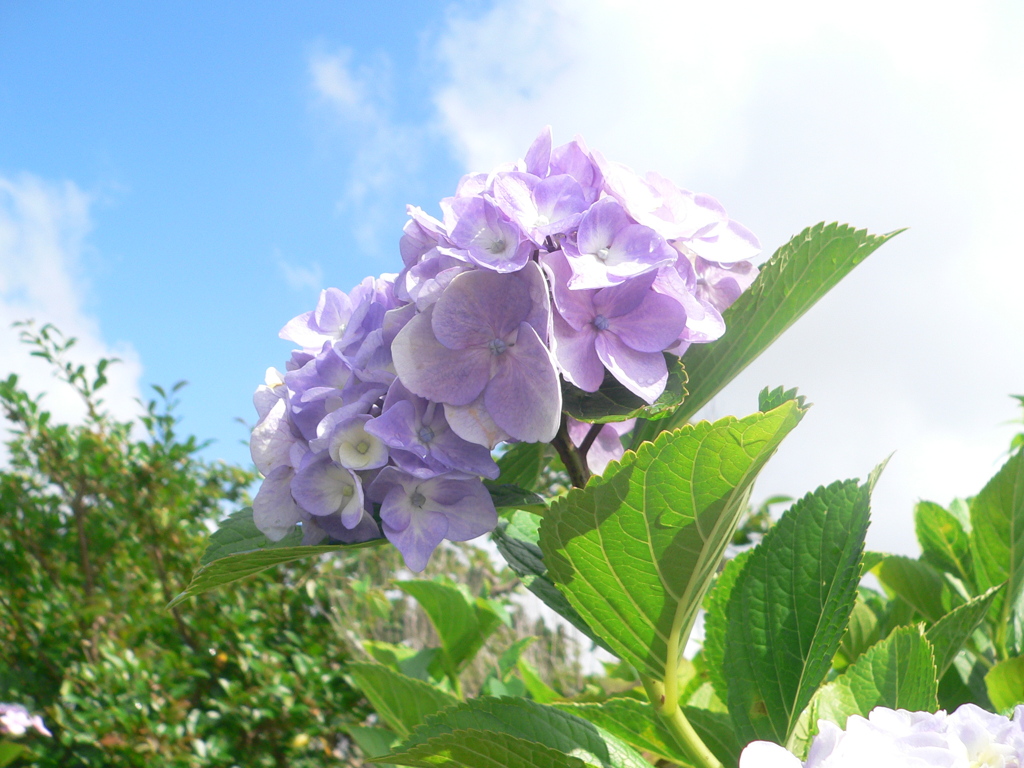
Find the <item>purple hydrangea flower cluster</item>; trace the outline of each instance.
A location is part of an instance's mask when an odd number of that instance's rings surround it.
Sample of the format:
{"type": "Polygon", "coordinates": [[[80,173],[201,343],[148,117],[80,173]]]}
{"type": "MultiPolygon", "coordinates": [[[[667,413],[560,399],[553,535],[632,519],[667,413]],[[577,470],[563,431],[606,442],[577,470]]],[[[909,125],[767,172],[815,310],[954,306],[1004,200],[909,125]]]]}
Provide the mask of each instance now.
{"type": "MultiPolygon", "coordinates": [[[[757,271],[747,259],[760,252],[759,242],[711,197],[684,191],[655,173],[642,177],[588,149],[580,138],[555,148],[547,128],[519,162],[461,179],[454,196],[441,201],[441,220],[413,207],[400,244],[402,273],[367,279],[348,295],[334,288],[323,291],[316,309],[289,321],[280,335],[298,345],[283,375],[272,369],[254,399],[260,417],[251,442],[254,461],[266,479],[254,502],[254,521],[270,539],[279,540],[300,522],[306,544],[329,538],[349,544],[384,535],[401,550],[409,568],[419,572],[442,539],[465,541],[492,529],[497,515],[481,478],[498,476],[489,451],[504,441],[547,442],[555,438],[562,418],[561,378],[588,393],[598,390],[607,371],[641,399],[652,404],[664,391],[669,373],[663,352],[682,354],[690,344],[715,340],[725,331],[721,313],[753,280],[757,271]]],[[[594,462],[601,467],[620,450],[619,431],[608,429],[594,462]]]]}
{"type": "Polygon", "coordinates": [[[739,761],[740,768],[860,768],[867,766],[903,768],[1021,768],[1024,764],[1024,705],[1016,707],[1012,719],[988,712],[973,704],[964,704],[951,714],[941,711],[934,713],[876,708],[865,718],[855,715],[848,719],[845,731],[832,722],[819,720],[819,732],[812,743],[806,761],[802,762],[778,744],[762,741],[751,742],[744,750],[739,761]]]}

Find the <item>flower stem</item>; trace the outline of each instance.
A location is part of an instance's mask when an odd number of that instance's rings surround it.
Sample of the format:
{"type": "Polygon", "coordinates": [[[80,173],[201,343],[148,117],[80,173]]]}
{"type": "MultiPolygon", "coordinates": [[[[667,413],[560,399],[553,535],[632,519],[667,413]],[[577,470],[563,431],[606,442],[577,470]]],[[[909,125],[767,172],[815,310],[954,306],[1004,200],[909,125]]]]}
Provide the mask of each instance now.
{"type": "Polygon", "coordinates": [[[686,718],[676,700],[666,698],[665,691],[666,685],[641,674],[641,679],[650,701],[678,745],[697,768],[723,768],[722,764],[709,749],[686,718]]]}
{"type": "Polygon", "coordinates": [[[573,443],[568,432],[567,416],[563,413],[558,431],[552,443],[563,463],[569,476],[571,482],[574,487],[582,488],[590,477],[590,473],[580,452],[573,443]]]}

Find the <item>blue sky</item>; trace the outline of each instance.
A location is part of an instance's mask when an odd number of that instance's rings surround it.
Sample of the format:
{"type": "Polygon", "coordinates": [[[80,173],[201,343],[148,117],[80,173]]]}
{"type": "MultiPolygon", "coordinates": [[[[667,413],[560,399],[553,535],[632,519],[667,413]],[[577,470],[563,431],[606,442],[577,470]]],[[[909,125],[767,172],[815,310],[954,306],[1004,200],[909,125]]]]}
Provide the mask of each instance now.
{"type": "MultiPolygon", "coordinates": [[[[216,441],[205,455],[247,462],[239,418],[253,419],[250,396],[268,366],[282,367],[290,346],[275,336],[287,319],[314,306],[319,287],[349,288],[365,275],[395,270],[406,202],[433,210],[463,174],[518,157],[545,123],[562,142],[578,132],[608,157],[668,176],[684,187],[713,194],[771,250],[807,225],[836,218],[879,232],[911,227],[862,266],[708,408],[707,416],[749,412],[763,385],[797,385],[817,404],[758,484],[755,496],[802,492],[840,477],[860,476],[897,450],[876,493],[876,523],[868,545],[913,551],[910,506],[919,496],[940,501],[975,492],[993,471],[1012,430],[1001,423],[1017,415],[1007,393],[1024,391],[1024,256],[1017,225],[1023,207],[1024,11],[1019,3],[865,0],[854,3],[652,0],[492,0],[485,2],[296,3],[202,4],[59,3],[0,0],[0,376],[17,369],[35,392],[53,385],[19,350],[8,323],[32,315],[80,337],[84,357],[117,354],[125,360],[108,396],[114,412],[127,417],[150,383],[191,382],[181,396],[185,430],[216,441]]],[[[58,413],[74,414],[72,398],[55,389],[48,400],[58,413]]]]}

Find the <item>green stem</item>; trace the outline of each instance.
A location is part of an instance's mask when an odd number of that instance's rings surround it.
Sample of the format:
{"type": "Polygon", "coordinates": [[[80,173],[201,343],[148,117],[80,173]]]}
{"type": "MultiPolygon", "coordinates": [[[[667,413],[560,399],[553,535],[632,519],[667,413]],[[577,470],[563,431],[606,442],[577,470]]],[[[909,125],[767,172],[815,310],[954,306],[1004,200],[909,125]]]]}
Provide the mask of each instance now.
{"type": "Polygon", "coordinates": [[[649,699],[676,742],[696,768],[723,768],[723,764],[713,754],[693,728],[683,713],[676,699],[667,697],[665,684],[642,675],[640,676],[649,699]]]}

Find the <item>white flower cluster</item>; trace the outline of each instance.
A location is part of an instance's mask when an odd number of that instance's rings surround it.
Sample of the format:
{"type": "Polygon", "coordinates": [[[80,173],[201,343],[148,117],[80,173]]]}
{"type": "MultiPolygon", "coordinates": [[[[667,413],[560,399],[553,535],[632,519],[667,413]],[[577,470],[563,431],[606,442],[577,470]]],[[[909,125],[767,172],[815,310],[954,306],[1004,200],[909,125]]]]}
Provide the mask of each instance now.
{"type": "Polygon", "coordinates": [[[879,768],[1024,768],[1024,705],[1017,707],[1012,719],[988,712],[972,704],[965,704],[951,714],[941,711],[934,713],[876,708],[865,718],[854,715],[849,718],[845,731],[829,721],[819,720],[819,731],[810,748],[807,761],[803,763],[780,745],[764,741],[752,742],[743,750],[738,768],[879,768]]]}

